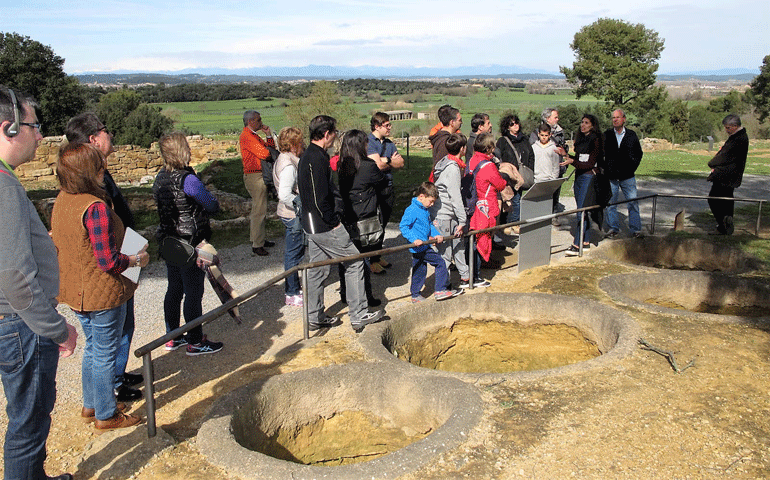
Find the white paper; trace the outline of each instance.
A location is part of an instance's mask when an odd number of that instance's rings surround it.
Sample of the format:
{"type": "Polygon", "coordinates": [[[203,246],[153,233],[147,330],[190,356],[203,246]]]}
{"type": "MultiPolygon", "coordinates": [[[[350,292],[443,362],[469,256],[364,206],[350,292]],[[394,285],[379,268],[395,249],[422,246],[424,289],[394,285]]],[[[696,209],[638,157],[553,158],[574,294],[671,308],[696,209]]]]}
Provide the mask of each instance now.
{"type": "Polygon", "coordinates": [[[583,153],[579,154],[579,162],[588,162],[590,154],[581,154],[583,153]]]}
{"type": "MultiPolygon", "coordinates": [[[[127,227],[125,233],[123,243],[121,247],[121,253],[127,255],[135,255],[148,245],[148,241],[133,229],[127,227]]],[[[131,267],[122,272],[122,275],[128,278],[134,283],[138,283],[141,267],[135,266],[136,267],[131,267]]]]}

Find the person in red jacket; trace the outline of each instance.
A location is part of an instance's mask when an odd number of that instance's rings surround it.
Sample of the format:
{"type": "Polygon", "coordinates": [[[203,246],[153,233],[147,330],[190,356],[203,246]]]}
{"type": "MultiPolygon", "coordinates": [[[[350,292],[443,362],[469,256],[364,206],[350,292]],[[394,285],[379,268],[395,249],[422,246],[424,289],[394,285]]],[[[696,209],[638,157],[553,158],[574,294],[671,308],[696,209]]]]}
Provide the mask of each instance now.
{"type": "MultiPolygon", "coordinates": [[[[506,187],[507,181],[501,175],[492,159],[495,147],[494,136],[489,133],[483,133],[476,138],[474,145],[474,154],[468,165],[468,169],[472,172],[481,162],[485,162],[478,171],[475,178],[477,197],[476,207],[471,218],[470,227],[473,230],[483,229],[497,225],[497,218],[500,212],[498,201],[498,193],[506,187]]],[[[488,232],[476,236],[476,252],[488,262],[492,249],[492,234],[488,232]]],[[[480,261],[474,261],[474,269],[478,268],[480,261]]],[[[474,278],[478,278],[477,272],[474,272],[474,278]]]]}

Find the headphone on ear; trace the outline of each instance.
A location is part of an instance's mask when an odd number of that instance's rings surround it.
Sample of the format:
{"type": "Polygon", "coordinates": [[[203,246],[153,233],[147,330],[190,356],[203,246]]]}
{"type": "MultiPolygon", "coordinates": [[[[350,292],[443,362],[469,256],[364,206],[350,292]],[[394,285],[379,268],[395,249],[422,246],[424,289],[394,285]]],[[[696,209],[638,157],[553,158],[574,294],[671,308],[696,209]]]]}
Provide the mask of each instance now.
{"type": "Polygon", "coordinates": [[[6,137],[13,137],[19,134],[20,124],[18,104],[16,96],[12,89],[8,88],[9,93],[13,104],[14,118],[14,122],[10,125],[5,126],[4,130],[6,137]]]}

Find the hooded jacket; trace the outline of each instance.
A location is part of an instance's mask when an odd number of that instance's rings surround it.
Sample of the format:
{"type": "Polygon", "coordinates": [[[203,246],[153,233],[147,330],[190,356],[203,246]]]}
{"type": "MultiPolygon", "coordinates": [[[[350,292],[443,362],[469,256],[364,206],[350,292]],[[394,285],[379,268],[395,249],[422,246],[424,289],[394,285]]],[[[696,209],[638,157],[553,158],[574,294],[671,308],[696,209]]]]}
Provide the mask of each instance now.
{"type": "Polygon", "coordinates": [[[465,225],[467,221],[466,213],[461,191],[461,180],[465,169],[465,165],[459,158],[452,155],[447,155],[440,160],[434,167],[433,172],[433,181],[439,191],[439,196],[431,210],[432,217],[439,220],[453,219],[457,220],[460,225],[465,225]]]}

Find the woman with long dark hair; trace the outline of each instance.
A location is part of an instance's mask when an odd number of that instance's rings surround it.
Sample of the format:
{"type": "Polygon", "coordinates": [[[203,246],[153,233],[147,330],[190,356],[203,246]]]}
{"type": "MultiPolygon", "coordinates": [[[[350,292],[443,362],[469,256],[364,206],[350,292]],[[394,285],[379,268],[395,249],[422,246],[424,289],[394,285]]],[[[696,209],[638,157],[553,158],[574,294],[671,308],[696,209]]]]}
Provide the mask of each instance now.
{"type": "Polygon", "coordinates": [[[134,294],[137,285],[120,273],[133,266],[146,266],[150,260],[145,248],[136,255],[125,255],[120,252],[125,233],[124,225],[112,208],[112,204],[104,187],[105,163],[102,153],[90,144],[70,144],[60,150],[57,166],[57,174],[61,187],[51,217],[52,237],[57,248],[60,271],[60,285],[59,300],[71,307],[80,322],[86,339],[82,362],[82,383],[83,405],[81,415],[85,421],[94,421],[97,430],[108,430],[133,426],[142,421],[140,417],[124,413],[126,404],[117,403],[114,388],[115,367],[126,315],[126,303],[134,294]]]}
{"type": "MultiPolygon", "coordinates": [[[[500,126],[501,137],[497,140],[496,149],[499,152],[501,161],[513,165],[517,171],[521,170],[521,165],[525,165],[534,171],[534,153],[528,137],[521,130],[521,122],[518,116],[514,114],[508,114],[501,119],[500,126]]],[[[505,223],[516,222],[520,220],[520,202],[522,193],[522,189],[514,189],[514,194],[511,200],[511,207],[505,223]]],[[[519,226],[514,226],[512,231],[518,234],[519,226]]]]}
{"type": "MultiPolygon", "coordinates": [[[[363,253],[376,250],[376,243],[364,245],[360,236],[355,235],[359,221],[376,217],[381,218],[381,202],[385,200],[380,197],[380,192],[386,191],[388,184],[388,179],[373,160],[367,156],[367,134],[360,130],[350,130],[344,134],[340,152],[340,161],[338,171],[340,190],[343,200],[343,222],[352,233],[351,237],[356,248],[363,253]]],[[[369,258],[366,258],[364,271],[365,289],[368,304],[371,308],[380,305],[381,301],[373,296],[371,284],[371,275],[369,265],[369,258]]],[[[340,264],[341,289],[340,294],[344,302],[345,296],[344,266],[340,264]]]]}
{"type": "MultiPolygon", "coordinates": [[[[603,154],[603,137],[599,129],[598,119],[594,115],[584,114],[582,118],[578,132],[575,139],[574,149],[575,153],[567,158],[560,165],[572,165],[575,169],[575,176],[573,188],[576,204],[576,208],[582,208],[596,197],[590,193],[594,187],[595,176],[598,171],[603,154]]],[[[590,227],[589,212],[577,213],[576,230],[573,243],[567,251],[567,255],[572,256],[578,255],[580,242],[583,242],[583,249],[590,248],[590,243],[584,239],[590,227]],[[580,220],[582,215],[584,228],[582,238],[580,220]]]]}

